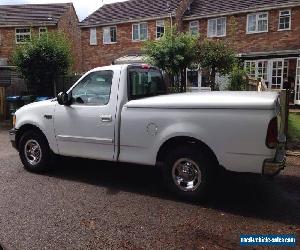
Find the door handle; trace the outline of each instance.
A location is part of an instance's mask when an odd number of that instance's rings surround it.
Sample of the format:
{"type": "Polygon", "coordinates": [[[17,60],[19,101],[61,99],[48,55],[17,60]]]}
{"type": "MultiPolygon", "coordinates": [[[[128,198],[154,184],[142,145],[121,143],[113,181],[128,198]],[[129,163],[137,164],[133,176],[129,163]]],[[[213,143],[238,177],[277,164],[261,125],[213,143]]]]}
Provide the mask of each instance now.
{"type": "Polygon", "coordinates": [[[104,122],[112,122],[112,115],[101,115],[101,121],[104,122]]]}

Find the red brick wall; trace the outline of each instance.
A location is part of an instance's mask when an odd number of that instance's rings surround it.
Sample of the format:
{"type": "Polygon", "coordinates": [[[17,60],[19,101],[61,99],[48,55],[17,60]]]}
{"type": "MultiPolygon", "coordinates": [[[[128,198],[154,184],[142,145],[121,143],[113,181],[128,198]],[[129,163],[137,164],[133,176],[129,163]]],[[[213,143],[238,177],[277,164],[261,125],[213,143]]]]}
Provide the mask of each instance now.
{"type": "MultiPolygon", "coordinates": [[[[15,40],[15,27],[10,27],[6,28],[0,28],[0,35],[1,39],[0,48],[0,58],[7,58],[9,64],[12,64],[12,57],[13,53],[18,45],[15,40]]],[[[31,27],[31,35],[38,35],[39,29],[39,27],[31,27]]],[[[47,27],[48,31],[50,32],[56,29],[55,25],[50,27],[47,27]]],[[[22,26],[21,26],[17,28],[22,28],[22,26]]],[[[45,26],[40,26],[43,27],[45,26]]]]}
{"type": "MultiPolygon", "coordinates": [[[[290,31],[278,31],[279,10],[275,10],[269,11],[269,31],[265,33],[250,34],[246,34],[247,14],[235,15],[234,18],[237,25],[236,28],[236,32],[233,32],[230,24],[232,23],[232,16],[227,17],[227,36],[224,38],[217,38],[226,40],[233,45],[238,53],[257,52],[274,51],[279,50],[300,49],[300,8],[299,7],[295,8],[292,8],[292,22],[290,31]]],[[[200,19],[199,22],[199,27],[200,33],[202,38],[207,37],[207,19],[200,19]]],[[[184,24],[185,30],[188,30],[189,22],[185,20],[184,24]]]]}
{"type": "MultiPolygon", "coordinates": [[[[102,27],[97,27],[97,45],[90,45],[90,28],[82,28],[82,43],[83,67],[84,71],[86,71],[99,66],[110,65],[116,59],[127,55],[134,54],[140,54],[143,42],[132,41],[132,23],[123,24],[117,25],[117,43],[113,44],[103,44],[103,36],[102,27]]],[[[156,38],[156,21],[148,21],[148,37],[152,40],[156,38]]]]}
{"type": "Polygon", "coordinates": [[[70,7],[66,12],[61,18],[58,23],[58,30],[64,32],[67,36],[70,41],[72,47],[73,67],[73,71],[80,73],[82,72],[82,63],[81,36],[81,31],[79,27],[79,21],[75,10],[72,4],[70,7]]]}

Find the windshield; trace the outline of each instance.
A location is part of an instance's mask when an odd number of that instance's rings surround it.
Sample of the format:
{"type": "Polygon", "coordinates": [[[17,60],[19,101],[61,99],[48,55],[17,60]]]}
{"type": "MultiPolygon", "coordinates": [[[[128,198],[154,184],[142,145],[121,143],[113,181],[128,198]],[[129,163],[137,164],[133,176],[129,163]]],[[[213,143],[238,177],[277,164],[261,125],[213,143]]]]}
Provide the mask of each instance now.
{"type": "Polygon", "coordinates": [[[166,85],[165,84],[161,73],[158,69],[152,68],[146,68],[146,69],[139,67],[135,67],[137,68],[130,68],[129,71],[129,99],[133,100],[153,96],[162,95],[167,93],[166,85]]]}

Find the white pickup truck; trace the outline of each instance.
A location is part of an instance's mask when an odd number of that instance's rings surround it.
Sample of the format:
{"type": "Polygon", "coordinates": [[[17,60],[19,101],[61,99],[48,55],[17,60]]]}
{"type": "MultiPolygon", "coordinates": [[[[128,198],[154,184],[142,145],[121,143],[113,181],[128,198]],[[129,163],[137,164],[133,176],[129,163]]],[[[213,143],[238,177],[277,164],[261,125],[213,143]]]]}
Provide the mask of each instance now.
{"type": "Polygon", "coordinates": [[[67,93],[60,93],[56,99],[31,104],[23,107],[16,112],[10,136],[13,146],[18,150],[23,164],[26,169],[33,172],[44,171],[48,165],[52,154],[67,156],[154,166],[162,168],[167,186],[179,196],[192,199],[201,198],[206,192],[218,169],[223,168],[230,171],[274,175],[285,167],[285,130],[284,105],[280,105],[280,95],[276,92],[212,92],[172,94],[168,95],[161,73],[157,68],[146,65],[113,65],[94,69],[85,74],[67,93]]]}

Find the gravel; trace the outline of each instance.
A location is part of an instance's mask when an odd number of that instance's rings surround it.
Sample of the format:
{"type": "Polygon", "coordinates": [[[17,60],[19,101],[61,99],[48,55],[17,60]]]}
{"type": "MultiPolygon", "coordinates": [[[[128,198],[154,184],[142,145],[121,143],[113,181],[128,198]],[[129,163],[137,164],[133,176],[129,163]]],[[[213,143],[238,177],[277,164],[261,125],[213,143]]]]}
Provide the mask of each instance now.
{"type": "Polygon", "coordinates": [[[0,131],[0,243],[7,249],[149,249],[239,249],[239,236],[243,233],[263,234],[268,233],[293,233],[300,239],[300,157],[289,157],[288,166],[282,174],[272,180],[250,176],[240,176],[225,174],[220,179],[215,189],[207,201],[199,203],[187,203],[170,196],[164,187],[160,173],[157,169],[146,167],[85,160],[57,158],[51,171],[43,175],[30,174],[23,169],[16,151],[12,149],[8,141],[7,131],[0,131]]]}

